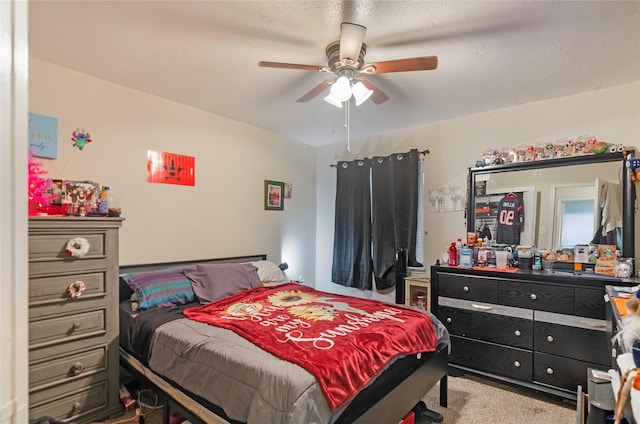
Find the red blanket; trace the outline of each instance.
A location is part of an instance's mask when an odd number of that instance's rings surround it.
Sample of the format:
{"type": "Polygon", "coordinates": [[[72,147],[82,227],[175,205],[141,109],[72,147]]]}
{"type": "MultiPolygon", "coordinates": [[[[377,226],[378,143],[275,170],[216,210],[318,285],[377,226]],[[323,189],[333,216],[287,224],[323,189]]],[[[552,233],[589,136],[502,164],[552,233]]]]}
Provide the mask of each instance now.
{"type": "Polygon", "coordinates": [[[430,316],[419,311],[384,302],[318,291],[292,282],[281,286],[250,289],[208,305],[186,309],[184,313],[189,319],[232,330],[270,353],[303,367],[316,377],[332,411],[351,399],[361,387],[378,374],[392,358],[422,352],[434,352],[437,342],[430,316]]]}

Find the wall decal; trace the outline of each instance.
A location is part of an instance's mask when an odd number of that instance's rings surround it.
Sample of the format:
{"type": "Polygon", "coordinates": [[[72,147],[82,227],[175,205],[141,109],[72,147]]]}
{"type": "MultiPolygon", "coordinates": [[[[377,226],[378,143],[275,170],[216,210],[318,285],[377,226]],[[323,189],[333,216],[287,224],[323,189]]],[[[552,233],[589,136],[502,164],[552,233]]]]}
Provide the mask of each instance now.
{"type": "Polygon", "coordinates": [[[71,140],[73,143],[73,147],[77,147],[79,150],[83,150],[86,145],[92,141],[90,134],[86,130],[78,128],[77,130],[72,132],[71,140]]]}
{"type": "Polygon", "coordinates": [[[147,182],[195,186],[195,157],[181,155],[173,153],[147,150],[147,182]]]}
{"type": "Polygon", "coordinates": [[[285,183],[284,186],[284,198],[289,199],[293,198],[292,197],[292,184],[290,183],[285,183]]]}
{"type": "Polygon", "coordinates": [[[33,156],[55,159],[57,158],[57,138],[58,122],[57,118],[37,114],[33,113],[29,113],[28,132],[29,130],[29,145],[33,152],[33,156]]]}
{"type": "Polygon", "coordinates": [[[464,188],[459,186],[457,187],[447,187],[428,190],[428,201],[429,205],[428,210],[430,212],[439,212],[462,211],[464,207],[464,188]]]}

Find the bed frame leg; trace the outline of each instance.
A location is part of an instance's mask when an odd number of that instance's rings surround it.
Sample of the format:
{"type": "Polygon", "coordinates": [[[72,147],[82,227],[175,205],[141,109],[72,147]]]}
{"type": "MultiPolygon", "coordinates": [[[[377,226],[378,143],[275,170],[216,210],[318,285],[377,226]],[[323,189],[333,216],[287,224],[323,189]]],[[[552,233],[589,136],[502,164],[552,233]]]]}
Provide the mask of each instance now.
{"type": "Polygon", "coordinates": [[[170,403],[168,399],[165,399],[164,403],[162,423],[165,424],[170,424],[170,420],[171,412],[170,403]]]}
{"type": "Polygon", "coordinates": [[[446,374],[441,378],[440,383],[440,406],[445,407],[447,407],[448,401],[448,375],[446,374]]]}

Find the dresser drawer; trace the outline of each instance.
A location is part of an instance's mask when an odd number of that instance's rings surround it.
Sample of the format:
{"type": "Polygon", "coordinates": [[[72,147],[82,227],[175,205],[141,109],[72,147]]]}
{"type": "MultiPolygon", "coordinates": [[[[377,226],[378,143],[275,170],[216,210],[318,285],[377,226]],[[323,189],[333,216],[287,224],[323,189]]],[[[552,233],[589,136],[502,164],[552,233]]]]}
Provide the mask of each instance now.
{"type": "Polygon", "coordinates": [[[609,367],[553,355],[536,352],[534,355],[534,372],[533,381],[539,383],[562,388],[572,392],[576,391],[578,386],[587,387],[587,368],[595,368],[606,372],[609,367]]]}
{"type": "Polygon", "coordinates": [[[45,361],[39,362],[31,362],[29,368],[29,386],[31,391],[41,390],[50,386],[64,383],[68,381],[85,377],[107,369],[107,345],[103,345],[92,349],[56,357],[49,358],[45,361]]]}
{"type": "Polygon", "coordinates": [[[449,361],[453,364],[459,364],[470,368],[520,380],[531,381],[533,371],[532,354],[530,350],[517,349],[486,342],[482,342],[459,337],[457,336],[451,336],[452,347],[449,361]]]}
{"type": "Polygon", "coordinates": [[[29,398],[29,419],[36,419],[43,416],[49,416],[55,419],[71,423],[85,422],[84,417],[107,407],[108,392],[118,389],[110,387],[105,373],[39,391],[30,393],[29,398]]]}
{"type": "Polygon", "coordinates": [[[499,288],[499,303],[505,305],[523,308],[554,312],[562,314],[574,314],[574,289],[570,287],[521,282],[513,280],[500,281],[499,288]]]}
{"type": "Polygon", "coordinates": [[[445,325],[451,334],[526,349],[533,349],[533,312],[529,310],[480,303],[440,297],[439,302],[438,317],[445,325]]]}
{"type": "Polygon", "coordinates": [[[606,320],[606,305],[604,299],[604,289],[600,288],[596,289],[584,288],[575,288],[575,315],[597,319],[606,320]]]}
{"type": "Polygon", "coordinates": [[[58,275],[63,275],[77,274],[101,271],[109,268],[108,262],[106,258],[73,258],[69,257],[68,259],[55,260],[49,261],[44,260],[40,261],[31,261],[29,264],[29,277],[31,278],[58,275]]]}
{"type": "Polygon", "coordinates": [[[31,321],[29,328],[29,348],[38,348],[42,347],[89,337],[100,336],[106,334],[106,309],[100,309],[92,311],[40,320],[31,321]]]}
{"type": "Polygon", "coordinates": [[[68,315],[74,313],[78,313],[87,312],[98,309],[104,309],[107,305],[107,301],[106,297],[97,295],[98,296],[76,299],[70,299],[53,302],[43,303],[35,305],[31,305],[29,309],[29,320],[34,321],[49,318],[53,318],[64,315],[68,315]]]}
{"type": "Polygon", "coordinates": [[[438,276],[438,293],[440,296],[470,300],[488,303],[498,303],[498,280],[490,278],[486,278],[461,275],[454,275],[441,272],[438,276]]]}
{"type": "Polygon", "coordinates": [[[97,295],[102,296],[106,296],[105,279],[105,272],[96,272],[96,273],[64,275],[41,278],[33,278],[29,279],[29,304],[33,305],[50,302],[57,302],[63,300],[78,300],[97,295]],[[81,296],[75,299],[71,298],[69,291],[69,286],[76,281],[82,281],[86,287],[81,296]]]}
{"type": "Polygon", "coordinates": [[[49,260],[56,259],[63,260],[71,257],[66,251],[67,244],[72,239],[80,237],[86,239],[89,243],[89,249],[84,257],[88,258],[105,256],[105,237],[104,233],[86,232],[79,231],[78,233],[46,234],[32,234],[29,238],[29,260],[49,260]]]}
{"type": "Polygon", "coordinates": [[[596,320],[587,318],[536,312],[534,324],[534,349],[537,351],[593,363],[608,364],[611,360],[607,342],[608,338],[606,330],[607,326],[606,321],[596,320]]]}

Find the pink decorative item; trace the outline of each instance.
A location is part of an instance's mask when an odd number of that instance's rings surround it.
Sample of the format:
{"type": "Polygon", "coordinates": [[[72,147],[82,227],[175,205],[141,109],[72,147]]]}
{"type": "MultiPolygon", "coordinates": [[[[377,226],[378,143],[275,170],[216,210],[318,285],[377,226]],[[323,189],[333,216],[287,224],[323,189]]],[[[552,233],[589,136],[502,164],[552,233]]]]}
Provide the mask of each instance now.
{"type": "Polygon", "coordinates": [[[33,150],[29,147],[28,176],[28,212],[30,216],[41,214],[46,215],[46,208],[50,203],[53,196],[50,192],[51,186],[52,184],[50,179],[43,178],[47,173],[42,167],[42,163],[34,161],[33,154],[33,150]]]}

